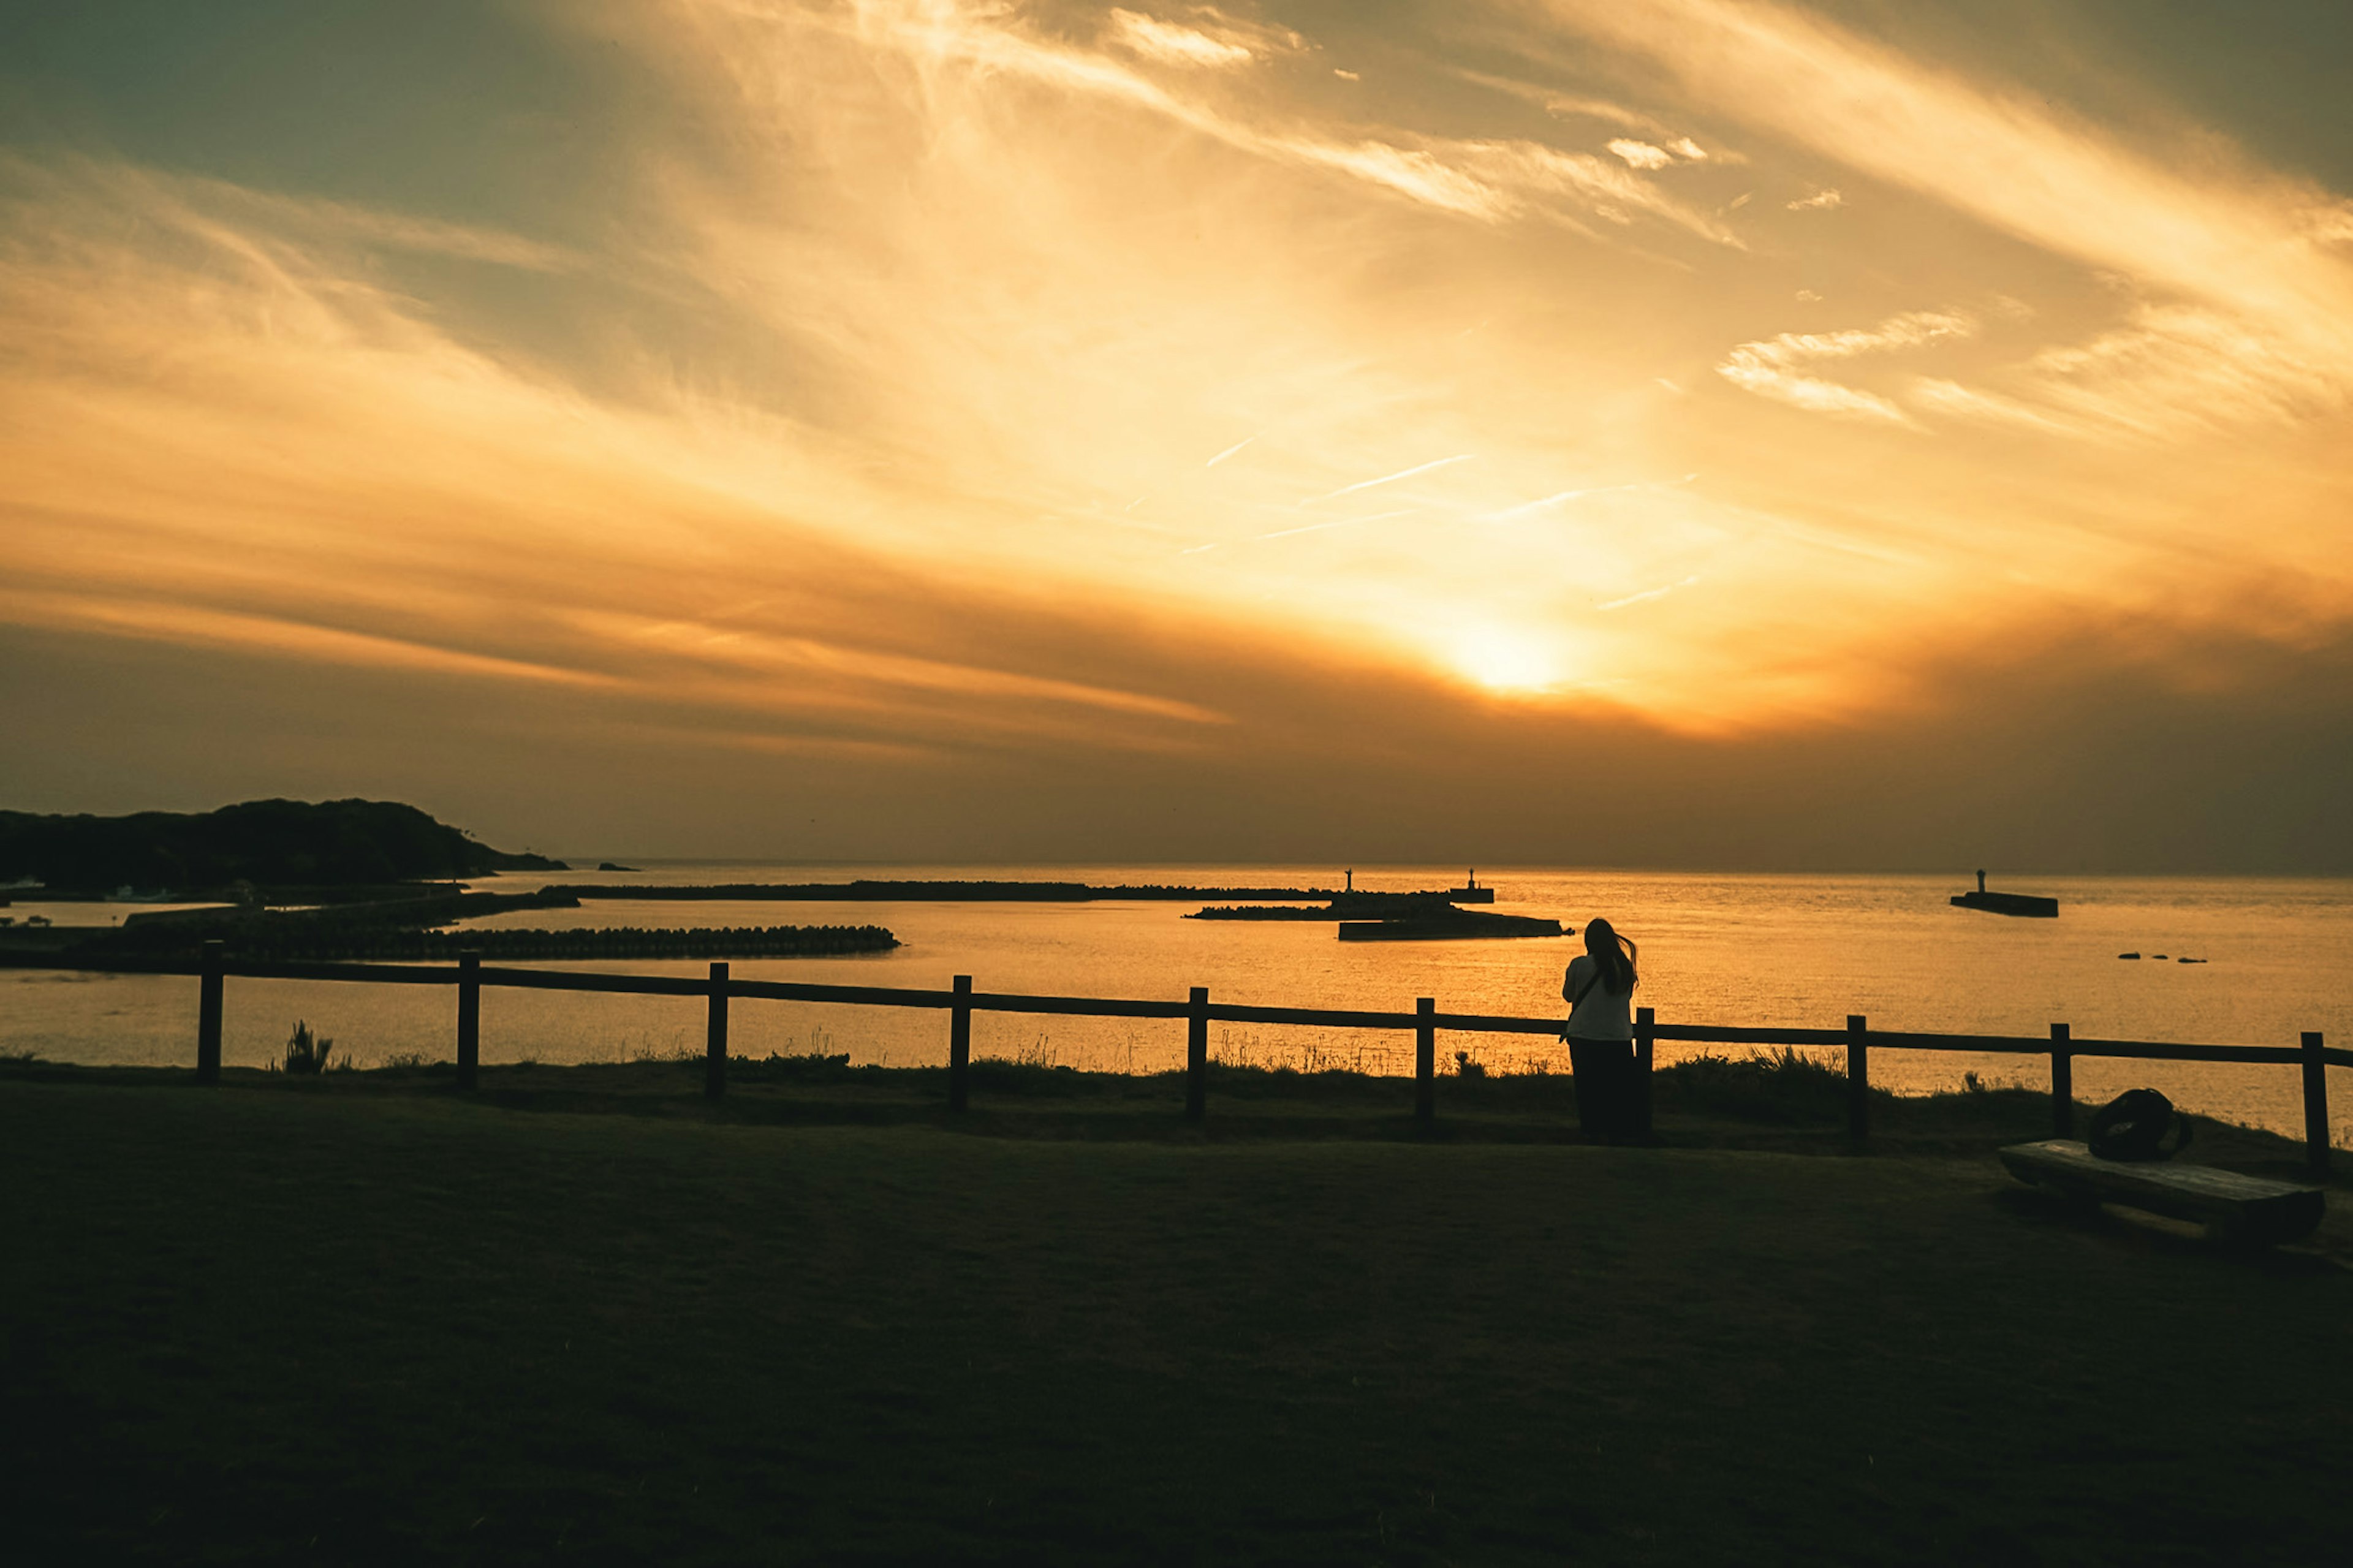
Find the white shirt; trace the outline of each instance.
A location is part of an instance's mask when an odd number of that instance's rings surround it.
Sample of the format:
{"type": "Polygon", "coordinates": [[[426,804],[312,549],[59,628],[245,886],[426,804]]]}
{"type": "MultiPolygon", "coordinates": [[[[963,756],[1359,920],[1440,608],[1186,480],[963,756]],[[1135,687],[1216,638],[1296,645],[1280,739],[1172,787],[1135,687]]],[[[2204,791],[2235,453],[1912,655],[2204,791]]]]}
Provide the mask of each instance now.
{"type": "Polygon", "coordinates": [[[1631,1041],[1631,994],[1613,994],[1599,978],[1596,961],[1588,953],[1573,958],[1567,968],[1563,992],[1564,999],[1573,999],[1582,991],[1583,1001],[1574,1002],[1566,1030],[1567,1037],[1579,1040],[1631,1041]]]}

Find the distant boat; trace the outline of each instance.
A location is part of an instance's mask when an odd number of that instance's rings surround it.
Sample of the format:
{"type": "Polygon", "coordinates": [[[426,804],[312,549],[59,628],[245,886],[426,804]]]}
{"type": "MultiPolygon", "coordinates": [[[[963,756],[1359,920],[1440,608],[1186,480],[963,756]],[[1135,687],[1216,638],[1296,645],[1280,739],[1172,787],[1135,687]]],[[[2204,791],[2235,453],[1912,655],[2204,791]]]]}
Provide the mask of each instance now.
{"type": "Polygon", "coordinates": [[[1954,896],[1949,900],[1950,905],[2010,916],[2031,918],[2055,918],[2059,912],[2058,900],[2051,897],[1987,890],[1985,884],[1986,873],[1980,868],[1977,873],[1977,890],[1954,896]]]}
{"type": "Polygon", "coordinates": [[[1472,912],[1440,905],[1434,908],[1399,913],[1377,920],[1344,920],[1337,928],[1338,939],[1345,942],[1377,941],[1472,940],[1501,938],[1556,937],[1568,934],[1558,921],[1534,917],[1472,912]]]}

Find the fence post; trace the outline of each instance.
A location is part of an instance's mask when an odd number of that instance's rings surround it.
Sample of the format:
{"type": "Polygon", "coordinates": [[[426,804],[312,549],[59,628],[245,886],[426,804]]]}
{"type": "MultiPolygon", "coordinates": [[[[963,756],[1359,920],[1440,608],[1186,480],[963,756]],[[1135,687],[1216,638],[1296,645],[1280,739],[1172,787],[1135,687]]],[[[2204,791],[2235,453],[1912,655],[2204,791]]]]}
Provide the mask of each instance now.
{"type": "Polygon", "coordinates": [[[1434,998],[1423,997],[1417,1000],[1415,1115],[1422,1130],[1427,1131],[1434,1126],[1435,1036],[1434,998]]]}
{"type": "Polygon", "coordinates": [[[1652,1130],[1652,1078],[1655,1039],[1655,1009],[1644,1005],[1636,1010],[1632,1069],[1635,1080],[1629,1086],[1630,1131],[1640,1139],[1649,1139],[1652,1130]]]}
{"type": "Polygon", "coordinates": [[[1208,1045],[1208,991],[1207,987],[1197,986],[1190,989],[1187,1016],[1187,1052],[1186,1119],[1198,1122],[1205,1120],[1208,1045]]]}
{"type": "Polygon", "coordinates": [[[2309,1171],[2316,1178],[2326,1178],[2329,1172],[2331,1131],[2327,1107],[2326,1065],[2323,1054],[2323,1033],[2305,1031],[2301,1036],[2303,1084],[2305,1100],[2306,1158],[2309,1171]]]}
{"type": "Polygon", "coordinates": [[[2071,1038],[2071,1025],[2064,1023],[2053,1023],[2049,1026],[2052,1046],[2051,1060],[2051,1078],[2052,1107],[2052,1138],[2068,1139],[2073,1137],[2072,1052],[2068,1044],[2071,1038]]]}
{"type": "Polygon", "coordinates": [[[219,939],[203,941],[200,951],[196,1079],[200,1084],[217,1083],[221,1068],[223,1027],[224,943],[219,939]]]}
{"type": "Polygon", "coordinates": [[[949,1047],[949,1110],[959,1112],[968,1109],[972,982],[970,975],[955,975],[952,982],[951,1031],[949,1047]]]}
{"type": "Polygon", "coordinates": [[[706,1058],[705,1095],[711,1098],[722,1097],[725,1091],[728,1041],[729,963],[716,960],[710,964],[706,1058]]]}
{"type": "Polygon", "coordinates": [[[1867,1022],[1864,1016],[1847,1016],[1848,1130],[1851,1139],[1860,1145],[1868,1137],[1868,1063],[1867,1022]]]}
{"type": "Polygon", "coordinates": [[[457,1081],[460,1090],[472,1090],[478,1087],[480,984],[480,954],[478,951],[461,951],[458,958],[459,975],[457,1006],[457,1081]]]}

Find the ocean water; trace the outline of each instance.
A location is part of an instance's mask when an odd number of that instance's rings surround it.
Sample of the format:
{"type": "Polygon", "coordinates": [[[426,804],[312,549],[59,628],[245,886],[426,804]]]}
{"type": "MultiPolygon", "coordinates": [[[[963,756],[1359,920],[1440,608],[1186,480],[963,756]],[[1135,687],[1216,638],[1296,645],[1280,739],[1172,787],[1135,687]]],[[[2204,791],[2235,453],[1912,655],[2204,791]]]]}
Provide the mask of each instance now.
{"type": "MultiPolygon", "coordinates": [[[[1967,881],[1939,877],[1734,875],[1482,868],[1501,911],[1554,916],[1578,927],[1603,914],[1641,945],[1641,994],[1665,1022],[1839,1026],[1851,1012],[1883,1028],[2042,1036],[2063,1021],[2079,1037],[2292,1047],[2307,1029],[2353,1043],[2353,880],[2012,877],[1994,883],[2059,897],[2059,920],[2017,921],[1949,907],[1967,881]]],[[[1561,975],[1577,939],[1341,944],[1331,924],[1189,921],[1190,903],[733,903],[617,900],[489,918],[481,926],[881,923],[904,944],[882,955],[735,962],[737,976],[936,988],[966,973],[981,991],[1180,999],[1197,984],[1222,1002],[1408,1010],[1425,994],[1443,1010],[1558,1017],[1561,975]]],[[[168,1063],[192,1060],[195,984],[189,979],[0,970],[0,1049],[89,1063],[168,1063]]],[[[299,1017],[360,1062],[452,1054],[453,997],[448,991],[231,979],[223,1053],[233,1066],[274,1060],[299,1017]]],[[[574,1063],[701,1050],[702,1016],[696,1000],[485,991],[483,1058],[574,1063]]],[[[931,877],[1230,885],[1336,886],[1334,868],[1105,866],[866,867],[652,863],[635,875],[570,873],[554,879],[675,884],[931,877]]],[[[737,1001],[730,1037],[737,1054],[847,1052],[855,1062],[943,1062],[947,1022],[940,1012],[737,1001]]],[[[2076,1093],[2086,1100],[2148,1083],[2189,1107],[2300,1136],[2303,1117],[2297,1068],[2077,1059],[2076,1093]]],[[[1182,1062],[1183,1023],[978,1015],[975,1052],[1102,1069],[1152,1071],[1182,1062]]],[[[1409,1035],[1213,1024],[1213,1054],[1254,1064],[1410,1071],[1409,1035]]],[[[2047,1088],[2047,1061],[2032,1057],[1874,1050],[1873,1080],[1905,1093],[1958,1088],[1965,1075],[2047,1088]]],[[[1496,1070],[1565,1067],[1556,1045],[1542,1037],[1440,1035],[1441,1061],[1464,1049],[1496,1070]]],[[[1358,868],[1359,889],[1436,888],[1460,882],[1461,868],[1358,868]]],[[[20,897],[10,914],[100,924],[127,912],[115,905],[35,904],[20,897]]],[[[2339,1141],[2353,1140],[2353,1074],[2331,1068],[2332,1120],[2339,1141]]],[[[567,965],[700,974],[700,963],[567,965]]],[[[547,879],[505,876],[475,885],[520,891],[547,879]]]]}

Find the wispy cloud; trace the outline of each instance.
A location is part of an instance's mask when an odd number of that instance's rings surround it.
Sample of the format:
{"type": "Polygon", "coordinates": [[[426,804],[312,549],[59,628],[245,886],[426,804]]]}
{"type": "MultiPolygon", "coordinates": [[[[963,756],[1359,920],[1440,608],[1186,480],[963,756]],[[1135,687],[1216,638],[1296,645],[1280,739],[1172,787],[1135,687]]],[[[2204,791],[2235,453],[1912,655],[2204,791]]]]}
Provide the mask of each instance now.
{"type": "Polygon", "coordinates": [[[1960,419],[2080,439],[2131,443],[2220,435],[2251,426],[2299,426],[2327,418],[2341,411],[2353,391],[2353,375],[2314,356],[2310,346],[2263,330],[2263,324],[2201,307],[2173,305],[2137,307],[2127,321],[2080,342],[2055,345],[1989,373],[1989,384],[1967,385],[1949,379],[1923,378],[1913,383],[1905,398],[1916,408],[1960,419]]]}
{"type": "Polygon", "coordinates": [[[1673,0],[1633,7],[1599,0],[1549,0],[1550,14],[1576,30],[1651,57],[1701,100],[1774,131],[1895,187],[1915,191],[2032,244],[2324,342],[2330,359],[2353,359],[2353,272],[2317,243],[2314,215],[2339,208],[2342,202],[2270,171],[2203,160],[2195,167],[2142,151],[2019,89],[1979,85],[1952,71],[1925,65],[1820,16],[1766,0],[1673,0]]]}
{"type": "Polygon", "coordinates": [[[1659,118],[1607,98],[1565,92],[1553,87],[1456,65],[1441,67],[1453,77],[1536,105],[1556,117],[1592,120],[1650,135],[1671,137],[1675,133],[1659,118]]]}
{"type": "Polygon", "coordinates": [[[2192,427],[2218,430],[2251,424],[2301,424],[2341,411],[2353,386],[2353,365],[2329,363],[2315,354],[2311,344],[2215,310],[2185,305],[2139,309],[2130,322],[2083,343],[2047,349],[2029,361],[2018,381],[2053,408],[2146,434],[2178,432],[2192,427]]]}
{"type": "Polygon", "coordinates": [[[806,436],[770,427],[753,439],[704,424],[687,405],[610,406],[451,341],[392,293],[362,283],[317,234],[538,259],[538,251],[387,214],[289,208],[197,182],[107,165],[77,165],[74,179],[16,168],[5,194],[12,237],[0,246],[0,329],[21,352],[0,378],[0,493],[10,576],[0,620],[321,664],[708,705],[715,712],[827,716],[828,724],[928,731],[927,745],[1050,732],[1158,747],[1167,730],[1223,721],[1202,705],[928,647],[919,617],[856,610],[872,561],[813,594],[793,577],[849,547],[795,521],[792,509],[871,514],[875,497],[811,464],[806,436]],[[700,620],[694,607],[761,583],[791,631],[700,620]]]}
{"type": "Polygon", "coordinates": [[[2081,434],[2084,427],[2078,423],[2062,420],[2023,400],[1969,386],[1948,379],[1921,377],[1913,380],[1905,394],[1907,401],[1926,411],[1957,418],[2004,425],[2054,435],[2081,434]]]}
{"type": "Polygon", "coordinates": [[[802,637],[785,636],[704,621],[665,619],[609,611],[580,611],[570,619],[600,642],[634,648],[656,649],[678,658],[717,668],[805,679],[814,674],[891,689],[980,698],[1008,698],[1174,720],[1189,724],[1222,722],[1223,716],[1199,705],[1071,680],[1033,676],[978,665],[909,657],[802,637]]]}
{"type": "Polygon", "coordinates": [[[1622,138],[1610,141],[1608,144],[1609,150],[1630,166],[1638,169],[1655,170],[1671,166],[1675,161],[1672,154],[1659,147],[1639,141],[1622,138]]]}
{"type": "MultiPolygon", "coordinates": [[[[1052,38],[991,7],[868,0],[856,18],[860,37],[892,42],[932,60],[955,58],[1071,92],[1109,99],[1167,119],[1245,153],[1351,176],[1420,205],[1488,224],[1559,212],[1559,197],[1576,198],[1584,212],[1620,224],[1638,215],[1661,220],[1717,244],[1738,247],[1738,237],[1712,218],[1600,158],[1518,139],[1487,140],[1437,137],[1398,130],[1384,135],[1348,135],[1302,126],[1279,111],[1183,93],[1166,83],[1147,79],[1110,56],[1052,38]]],[[[1196,47],[1169,43],[1177,32],[1192,31],[1214,49],[1251,51],[1229,21],[1223,35],[1152,22],[1160,32],[1139,31],[1115,20],[1113,34],[1123,41],[1150,36],[1158,58],[1196,47]]]]}
{"type": "Polygon", "coordinates": [[[1296,52],[1304,44],[1300,36],[1286,29],[1237,21],[1210,7],[1198,7],[1189,23],[1174,22],[1122,8],[1111,10],[1105,36],[1118,47],[1165,64],[1191,68],[1231,68],[1271,54],[1296,52]]]}
{"type": "Polygon", "coordinates": [[[0,588],[0,617],[17,625],[106,633],[111,636],[187,647],[227,648],[315,663],[607,690],[617,690],[624,682],[610,674],[499,656],[406,637],[358,631],[284,616],[227,610],[176,602],[158,595],[119,595],[0,588]]]}
{"type": "Polygon", "coordinates": [[[1922,347],[1947,339],[1970,336],[1977,323],[1968,316],[1947,312],[1910,312],[1887,319],[1875,327],[1827,333],[1787,333],[1738,346],[1716,367],[1718,374],[1743,389],[1810,411],[1899,424],[1912,423],[1903,409],[1889,398],[1809,374],[1802,367],[1816,363],[1922,347]]]}
{"type": "Polygon", "coordinates": [[[1784,204],[1788,209],[1793,211],[1824,210],[1839,207],[1844,205],[1843,194],[1836,188],[1825,188],[1801,198],[1793,199],[1784,204]]]}

